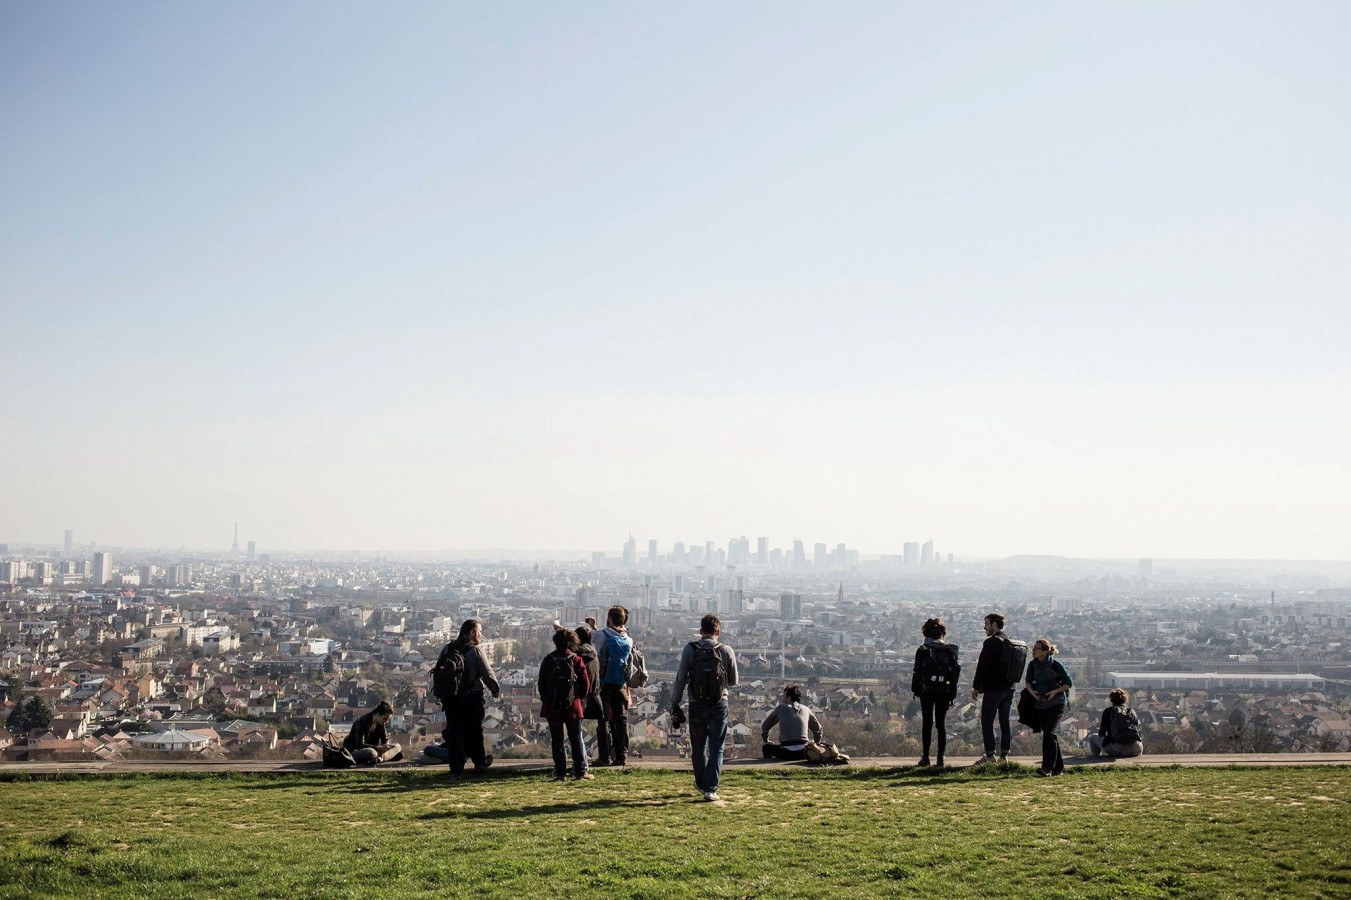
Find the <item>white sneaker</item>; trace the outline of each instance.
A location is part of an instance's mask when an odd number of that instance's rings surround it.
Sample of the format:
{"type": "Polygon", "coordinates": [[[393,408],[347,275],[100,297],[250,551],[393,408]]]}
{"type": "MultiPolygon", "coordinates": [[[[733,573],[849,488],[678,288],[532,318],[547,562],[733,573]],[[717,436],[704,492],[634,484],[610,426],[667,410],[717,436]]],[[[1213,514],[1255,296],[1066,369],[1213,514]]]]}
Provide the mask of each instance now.
{"type": "Polygon", "coordinates": [[[703,796],[706,801],[713,802],[719,801],[720,799],[719,795],[715,792],[706,792],[703,796]]]}

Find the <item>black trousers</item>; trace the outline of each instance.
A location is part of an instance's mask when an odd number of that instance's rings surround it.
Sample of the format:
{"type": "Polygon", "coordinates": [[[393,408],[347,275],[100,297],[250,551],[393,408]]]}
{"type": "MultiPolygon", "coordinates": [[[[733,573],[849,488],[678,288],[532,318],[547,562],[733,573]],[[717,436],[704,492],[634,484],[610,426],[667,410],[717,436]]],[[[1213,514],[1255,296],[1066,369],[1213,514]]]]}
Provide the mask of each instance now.
{"type": "Polygon", "coordinates": [[[1050,709],[1041,710],[1042,746],[1042,755],[1041,770],[1057,774],[1063,772],[1064,768],[1063,758],[1056,728],[1066,709],[1066,704],[1060,703],[1050,709]]]}
{"type": "Polygon", "coordinates": [[[786,760],[806,760],[805,746],[797,749],[789,749],[780,744],[766,741],[762,747],[763,758],[786,760]]]}
{"type": "Polygon", "coordinates": [[[946,729],[945,720],[951,701],[946,698],[940,698],[926,694],[921,694],[920,699],[922,724],[923,757],[929,758],[934,727],[937,726],[937,755],[940,759],[944,758],[946,743],[946,729]]]}
{"type": "Polygon", "coordinates": [[[1010,716],[1014,691],[1010,689],[985,691],[982,695],[980,718],[984,751],[987,756],[995,753],[994,721],[997,715],[1000,723],[1001,733],[999,743],[999,756],[1007,756],[1011,745],[1011,727],[1010,716]]]}
{"type": "Polygon", "coordinates": [[[487,759],[484,745],[483,724],[486,711],[481,698],[467,697],[442,702],[447,724],[442,733],[448,755],[450,772],[457,776],[463,773],[467,758],[473,761],[476,768],[482,767],[487,759]]]}
{"type": "Polygon", "coordinates": [[[622,764],[626,761],[629,745],[629,737],[627,723],[627,712],[630,701],[630,696],[626,687],[615,685],[603,685],[601,687],[601,699],[605,717],[599,724],[598,731],[608,726],[610,739],[611,761],[617,764],[622,764]]]}

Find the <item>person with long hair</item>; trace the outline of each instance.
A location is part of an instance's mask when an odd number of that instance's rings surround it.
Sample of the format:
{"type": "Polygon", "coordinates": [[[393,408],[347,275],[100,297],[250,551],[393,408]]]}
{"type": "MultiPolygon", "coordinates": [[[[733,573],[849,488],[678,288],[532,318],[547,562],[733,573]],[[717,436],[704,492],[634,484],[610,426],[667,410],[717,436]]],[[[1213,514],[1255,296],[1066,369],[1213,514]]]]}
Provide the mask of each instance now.
{"type": "Polygon", "coordinates": [[[1063,758],[1056,729],[1067,708],[1069,691],[1073,683],[1065,667],[1055,658],[1056,648],[1047,638],[1041,638],[1034,642],[1026,677],[1026,686],[1040,715],[1040,723],[1042,734],[1042,764],[1035,774],[1042,778],[1062,774],[1064,767],[1063,758]]]}
{"type": "Polygon", "coordinates": [[[921,705],[923,754],[917,765],[925,768],[931,765],[930,754],[935,726],[937,731],[936,758],[938,767],[943,768],[946,743],[946,714],[956,694],[960,668],[957,645],[946,642],[947,627],[940,617],[926,620],[921,630],[925,641],[916,649],[911,688],[921,705]]]}

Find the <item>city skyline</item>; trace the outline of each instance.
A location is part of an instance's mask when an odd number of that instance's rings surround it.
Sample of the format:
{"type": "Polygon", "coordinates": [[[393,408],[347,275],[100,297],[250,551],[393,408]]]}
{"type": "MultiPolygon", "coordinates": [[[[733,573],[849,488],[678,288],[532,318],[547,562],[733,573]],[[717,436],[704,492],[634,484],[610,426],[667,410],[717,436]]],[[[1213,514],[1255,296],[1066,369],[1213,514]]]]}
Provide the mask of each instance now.
{"type": "Polygon", "coordinates": [[[889,553],[916,539],[960,555],[1344,560],[1351,557],[1351,340],[1351,148],[1349,7],[1263,8],[1201,2],[1184,6],[912,8],[893,4],[612,8],[510,7],[137,6],[12,4],[0,9],[0,283],[8,345],[0,385],[7,407],[0,543],[98,540],[109,547],[229,547],[232,522],[258,547],[435,553],[447,548],[604,549],[634,528],[669,541],[771,534],[889,553]]]}

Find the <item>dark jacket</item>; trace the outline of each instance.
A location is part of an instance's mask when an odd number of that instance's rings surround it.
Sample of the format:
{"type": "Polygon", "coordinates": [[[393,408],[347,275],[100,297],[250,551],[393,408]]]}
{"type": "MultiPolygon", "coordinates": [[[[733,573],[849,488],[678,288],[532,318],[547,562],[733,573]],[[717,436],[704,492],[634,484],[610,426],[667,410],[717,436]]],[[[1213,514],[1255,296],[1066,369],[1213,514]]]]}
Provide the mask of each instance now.
{"type": "Polygon", "coordinates": [[[357,718],[343,743],[344,748],[353,751],[369,747],[373,748],[388,745],[388,739],[384,725],[374,723],[375,713],[371,711],[357,718]]]}
{"type": "Polygon", "coordinates": [[[585,663],[580,656],[567,650],[555,650],[546,656],[541,663],[537,684],[537,690],[542,701],[539,715],[545,719],[556,720],[579,719],[583,718],[584,700],[590,692],[590,682],[585,663]],[[571,666],[575,669],[576,695],[566,707],[557,707],[546,695],[547,687],[550,677],[558,666],[571,666]]]}
{"type": "Polygon", "coordinates": [[[1125,716],[1128,722],[1138,733],[1140,729],[1140,724],[1138,716],[1129,706],[1109,706],[1102,711],[1098,735],[1106,741],[1112,741],[1110,717],[1115,714],[1125,716]]]}
{"type": "Polygon", "coordinates": [[[1005,680],[1006,673],[1002,670],[1005,660],[1005,645],[1009,639],[1004,632],[1000,631],[986,639],[983,643],[976,667],[973,683],[973,689],[980,692],[986,692],[1000,690],[1010,690],[1015,686],[1014,682],[1005,680]]]}
{"type": "MultiPolygon", "coordinates": [[[[957,645],[943,641],[926,638],[923,643],[917,648],[912,672],[911,691],[917,696],[922,695],[924,686],[922,681],[924,662],[929,654],[929,647],[950,649],[954,659],[959,662],[959,649],[957,645]]],[[[957,684],[953,683],[949,694],[945,699],[950,700],[955,697],[957,684]]]]}
{"type": "Polygon", "coordinates": [[[590,686],[584,705],[584,718],[589,719],[599,720],[604,716],[600,696],[599,663],[594,645],[590,643],[585,643],[580,645],[576,653],[582,660],[587,670],[590,686]]]}
{"type": "Polygon", "coordinates": [[[465,661],[465,685],[460,698],[482,702],[482,686],[486,686],[494,697],[500,696],[500,686],[490,665],[475,645],[460,642],[458,639],[444,646],[438,658],[437,667],[441,666],[451,647],[458,646],[465,661]]]}
{"type": "MultiPolygon", "coordinates": [[[[1045,694],[1059,686],[1072,687],[1073,682],[1064,666],[1049,654],[1044,661],[1031,660],[1028,665],[1026,681],[1037,694],[1045,694]]],[[[1068,691],[1057,695],[1049,701],[1037,700],[1036,704],[1039,709],[1055,708],[1068,703],[1068,691]]]]}
{"type": "Polygon", "coordinates": [[[1041,711],[1037,709],[1036,703],[1029,690],[1023,689],[1020,693],[1016,708],[1018,723],[1027,727],[1034,733],[1040,733],[1042,720],[1041,711]]]}

